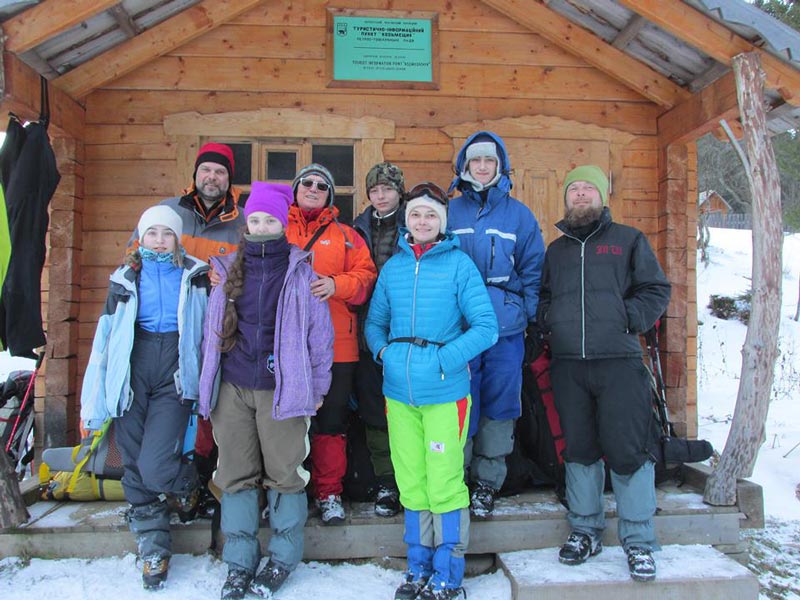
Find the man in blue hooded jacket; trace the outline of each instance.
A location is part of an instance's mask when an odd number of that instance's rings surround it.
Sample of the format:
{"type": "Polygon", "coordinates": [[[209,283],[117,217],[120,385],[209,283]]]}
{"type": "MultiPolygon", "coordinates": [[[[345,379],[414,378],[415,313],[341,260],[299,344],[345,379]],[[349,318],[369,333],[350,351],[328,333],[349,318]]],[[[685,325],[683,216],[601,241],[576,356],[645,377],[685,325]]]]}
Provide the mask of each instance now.
{"type": "Polygon", "coordinates": [[[461,249],[471,257],[484,279],[499,323],[499,341],[470,362],[472,406],[469,435],[470,439],[465,449],[465,459],[471,490],[471,510],[474,517],[485,518],[492,514],[495,496],[506,478],[505,457],[512,452],[515,419],[519,417],[525,330],[535,319],[545,249],[539,225],[530,208],[511,196],[510,163],[503,140],[492,132],[480,131],[468,138],[458,154],[455,165],[456,176],[450,186],[450,192],[457,188],[462,194],[451,201],[448,217],[452,231],[459,237],[461,249]]]}

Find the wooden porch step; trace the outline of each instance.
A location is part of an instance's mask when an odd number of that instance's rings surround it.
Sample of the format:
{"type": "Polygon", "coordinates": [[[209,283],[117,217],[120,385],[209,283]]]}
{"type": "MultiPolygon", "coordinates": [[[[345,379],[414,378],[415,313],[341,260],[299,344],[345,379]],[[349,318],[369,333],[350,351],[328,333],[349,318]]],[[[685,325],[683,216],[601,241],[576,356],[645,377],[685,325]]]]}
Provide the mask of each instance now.
{"type": "Polygon", "coordinates": [[[620,546],[606,548],[597,556],[578,566],[561,565],[557,560],[558,547],[500,554],[497,559],[511,582],[513,600],[633,600],[659,600],[697,598],[705,600],[757,600],[759,596],[759,584],[756,576],[734,560],[708,546],[685,546],[671,545],[654,554],[657,564],[657,579],[651,582],[634,582],[630,578],[624,552],[620,546]]]}
{"type": "MultiPolygon", "coordinates": [[[[0,556],[26,556],[56,558],[77,557],[91,558],[135,552],[136,545],[124,519],[126,503],[92,502],[39,502],[30,507],[32,518],[21,528],[0,533],[0,556]]],[[[538,490],[498,500],[493,518],[485,521],[472,521],[468,551],[472,554],[493,554],[560,546],[569,533],[564,509],[551,490],[538,490]]],[[[348,507],[346,523],[341,526],[324,526],[316,516],[309,517],[305,538],[305,558],[311,560],[401,557],[405,555],[402,514],[388,519],[375,516],[370,503],[353,503],[348,507]]],[[[659,511],[656,517],[657,535],[662,544],[698,544],[716,546],[727,552],[737,552],[739,541],[739,523],[743,515],[734,507],[713,507],[703,504],[700,494],[688,487],[661,486],[657,491],[659,511]]],[[[173,550],[178,553],[202,553],[210,546],[210,521],[199,520],[183,525],[176,520],[173,529],[173,550]]],[[[608,525],[604,542],[609,545],[616,543],[616,517],[613,496],[606,495],[608,525]]],[[[260,537],[264,543],[268,540],[269,531],[262,527],[260,537]]]]}

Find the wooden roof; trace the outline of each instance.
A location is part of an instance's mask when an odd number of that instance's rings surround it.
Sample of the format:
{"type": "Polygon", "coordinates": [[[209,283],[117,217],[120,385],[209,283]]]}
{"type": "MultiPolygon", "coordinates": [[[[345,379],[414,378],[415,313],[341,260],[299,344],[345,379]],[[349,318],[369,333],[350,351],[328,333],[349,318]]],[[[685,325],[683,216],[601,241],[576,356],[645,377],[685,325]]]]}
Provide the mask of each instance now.
{"type": "MultiPolygon", "coordinates": [[[[711,105],[717,110],[711,114],[735,118],[735,95],[730,68],[732,57],[743,52],[760,51],[765,71],[772,129],[777,132],[798,126],[800,112],[800,63],[793,60],[800,49],[800,34],[741,0],[482,0],[488,6],[585,61],[665,109],[659,125],[669,138],[670,120],[701,119],[711,105]]],[[[6,36],[5,47],[77,101],[99,88],[252,9],[266,0],[39,0],[35,5],[8,18],[1,24],[6,36]]],[[[676,128],[673,141],[685,133],[685,127],[676,128]]]]}

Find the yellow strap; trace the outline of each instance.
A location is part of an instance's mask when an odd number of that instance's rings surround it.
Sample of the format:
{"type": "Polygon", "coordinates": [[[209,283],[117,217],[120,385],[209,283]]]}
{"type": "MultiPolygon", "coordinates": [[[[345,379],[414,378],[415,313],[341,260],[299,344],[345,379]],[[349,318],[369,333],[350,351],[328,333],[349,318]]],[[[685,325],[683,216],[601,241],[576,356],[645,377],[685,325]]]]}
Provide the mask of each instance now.
{"type": "MultiPolygon", "coordinates": [[[[77,483],[79,475],[82,469],[88,461],[105,435],[113,419],[109,418],[104,423],[100,430],[94,431],[92,441],[89,450],[81,461],[76,466],[73,472],[66,490],[66,494],[73,492],[77,483]]],[[[75,456],[75,451],[73,451],[73,460],[75,456]]]]}

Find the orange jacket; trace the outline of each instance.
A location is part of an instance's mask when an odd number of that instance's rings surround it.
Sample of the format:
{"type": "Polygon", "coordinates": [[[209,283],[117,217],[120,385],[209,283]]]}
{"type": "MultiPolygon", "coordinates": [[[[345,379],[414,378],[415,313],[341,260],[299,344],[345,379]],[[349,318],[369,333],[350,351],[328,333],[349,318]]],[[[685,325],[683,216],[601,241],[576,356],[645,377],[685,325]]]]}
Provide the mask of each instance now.
{"type": "Polygon", "coordinates": [[[338,215],[338,208],[327,206],[316,220],[307,223],[298,205],[291,205],[289,212],[289,220],[286,232],[287,240],[303,249],[320,227],[328,226],[310,249],[312,266],[317,275],[333,277],[336,293],[328,300],[334,328],[334,362],[357,362],[359,357],[357,337],[357,317],[354,307],[363,304],[370,296],[377,277],[377,272],[365,242],[354,229],[335,220],[338,215]]]}

